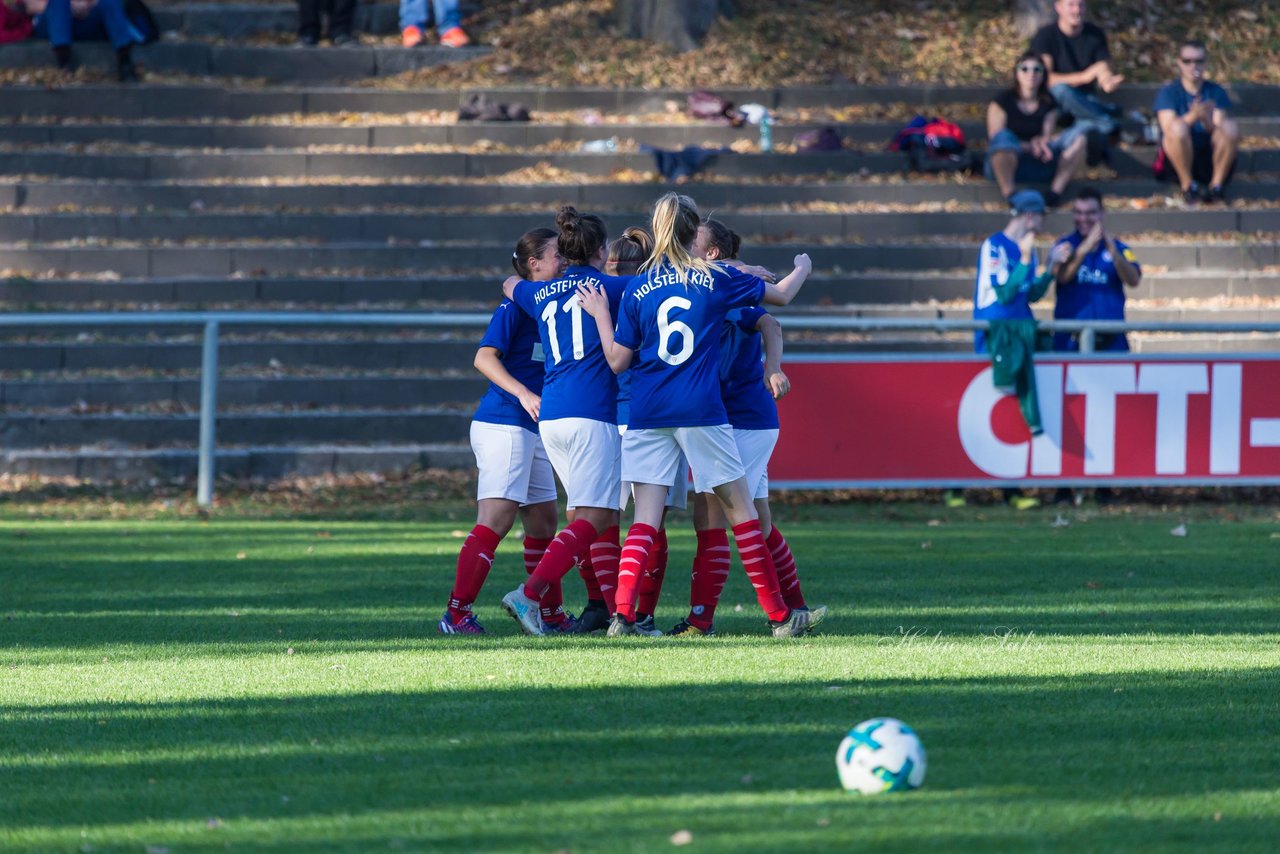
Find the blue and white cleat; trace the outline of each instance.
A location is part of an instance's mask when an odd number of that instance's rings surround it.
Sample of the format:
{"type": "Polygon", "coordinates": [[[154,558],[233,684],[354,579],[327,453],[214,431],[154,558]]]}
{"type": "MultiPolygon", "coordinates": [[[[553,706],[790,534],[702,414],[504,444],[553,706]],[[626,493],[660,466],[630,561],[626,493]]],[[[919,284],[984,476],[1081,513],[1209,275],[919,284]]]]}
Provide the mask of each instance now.
{"type": "Polygon", "coordinates": [[[572,612],[565,611],[563,614],[564,619],[558,623],[543,622],[544,630],[544,634],[574,634],[579,633],[578,627],[579,621],[572,612]]]}
{"type": "Polygon", "coordinates": [[[521,629],[525,634],[533,636],[541,636],[545,634],[545,628],[540,615],[540,603],[526,596],[523,592],[523,585],[505,595],[502,599],[502,606],[520,625],[521,629]]]}
{"type": "Polygon", "coordinates": [[[440,634],[486,634],[485,630],[479,623],[474,614],[469,614],[461,620],[456,623],[450,620],[447,610],[439,623],[438,628],[440,634]]]}

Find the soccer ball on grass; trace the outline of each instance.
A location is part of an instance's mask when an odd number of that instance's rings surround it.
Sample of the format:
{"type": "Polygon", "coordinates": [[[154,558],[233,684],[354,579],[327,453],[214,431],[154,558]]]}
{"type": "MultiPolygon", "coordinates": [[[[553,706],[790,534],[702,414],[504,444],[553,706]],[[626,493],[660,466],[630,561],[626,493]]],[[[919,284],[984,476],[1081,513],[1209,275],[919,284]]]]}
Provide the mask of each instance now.
{"type": "Polygon", "coordinates": [[[864,794],[910,790],[917,788],[923,783],[926,767],[925,751],[920,740],[912,729],[900,721],[892,718],[874,718],[856,725],[840,743],[836,756],[837,769],[842,786],[847,791],[864,794]]]}

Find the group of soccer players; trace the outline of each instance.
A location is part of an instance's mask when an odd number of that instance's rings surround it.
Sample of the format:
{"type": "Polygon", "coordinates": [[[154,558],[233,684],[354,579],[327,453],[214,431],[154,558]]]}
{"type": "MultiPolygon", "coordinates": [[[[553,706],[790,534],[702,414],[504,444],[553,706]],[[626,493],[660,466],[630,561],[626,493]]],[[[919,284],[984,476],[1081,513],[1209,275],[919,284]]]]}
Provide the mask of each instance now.
{"type": "Polygon", "coordinates": [[[779,433],[775,400],[790,388],[780,367],[781,327],[759,304],[786,305],[812,270],[808,255],[796,255],[794,269],[782,279],[737,260],[738,237],[716,220],[703,221],[692,199],[669,192],[655,203],[649,230],[632,227],[611,244],[602,219],[565,206],[558,212],[555,229],[535,229],[521,237],[512,256],[516,274],[503,284],[504,296],[483,338],[474,364],[491,382],[473,420],[471,435],[479,473],[477,522],[460,551],[453,590],[438,629],[443,633],[484,633],[471,610],[494,559],[497,545],[521,515],[527,580],[501,600],[526,634],[606,632],[608,636],[659,635],[652,616],[666,570],[666,509],[685,507],[689,471],[693,478],[698,549],[693,566],[689,615],[670,632],[677,635],[712,635],[714,611],[729,571],[728,526],[774,637],[802,636],[825,617],[826,608],[806,606],[789,547],[768,513],[767,463],[779,433]],[[563,610],[562,580],[576,565],[587,589],[587,606],[579,619],[563,610]],[[568,525],[557,533],[556,476],[566,491],[568,525]],[[620,512],[633,500],[635,516],[621,543],[620,512]]]}

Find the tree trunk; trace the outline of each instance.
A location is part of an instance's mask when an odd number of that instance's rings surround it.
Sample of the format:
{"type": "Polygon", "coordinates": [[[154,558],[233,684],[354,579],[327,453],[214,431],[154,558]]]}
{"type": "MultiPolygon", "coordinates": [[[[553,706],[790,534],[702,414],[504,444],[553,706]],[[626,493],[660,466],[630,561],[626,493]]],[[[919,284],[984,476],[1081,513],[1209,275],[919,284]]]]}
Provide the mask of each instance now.
{"type": "Polygon", "coordinates": [[[696,48],[719,16],[732,17],[734,10],[732,0],[615,0],[615,12],[620,32],[624,37],[645,39],[669,45],[678,51],[685,52],[696,48]]]}
{"type": "Polygon", "coordinates": [[[1012,0],[1015,27],[1021,36],[1028,39],[1040,28],[1056,20],[1056,14],[1053,8],[1053,0],[1012,0]]]}

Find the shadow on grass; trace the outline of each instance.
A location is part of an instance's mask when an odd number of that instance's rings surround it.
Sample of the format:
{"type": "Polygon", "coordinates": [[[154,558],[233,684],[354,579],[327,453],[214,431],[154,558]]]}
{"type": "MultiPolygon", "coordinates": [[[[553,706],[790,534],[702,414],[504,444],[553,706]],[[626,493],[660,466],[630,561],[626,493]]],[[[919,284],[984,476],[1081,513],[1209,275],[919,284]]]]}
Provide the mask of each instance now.
{"type": "MultiPolygon", "coordinates": [[[[428,846],[456,844],[475,850],[521,847],[570,848],[586,833],[615,833],[625,840],[688,826],[701,839],[740,834],[761,845],[784,824],[796,850],[867,843],[912,828],[912,840],[945,849],[985,842],[1024,848],[1102,843],[1211,840],[1220,847],[1280,837],[1280,810],[1235,809],[1253,794],[1275,792],[1274,768],[1280,757],[1280,700],[1270,668],[1219,673],[1173,672],[1054,678],[874,680],[831,689],[823,683],[670,685],[612,691],[546,688],[401,692],[143,704],[129,702],[0,706],[0,826],[29,835],[87,826],[148,821],[300,822],[377,817],[373,837],[326,839],[339,846],[406,835],[428,846]],[[883,714],[899,716],[918,728],[929,752],[929,778],[922,793],[874,803],[843,798],[835,787],[832,754],[845,728],[860,719],[883,714]],[[1232,821],[1206,827],[1201,801],[1229,812],[1232,821]],[[857,809],[857,819],[819,827],[813,819],[837,814],[857,809]]],[[[354,820],[350,833],[368,833],[354,820]]]]}
{"type": "MultiPolygon", "coordinates": [[[[243,644],[279,645],[283,641],[351,642],[367,648],[431,637],[452,583],[455,539],[416,526],[322,525],[262,522],[226,525],[35,526],[0,543],[8,558],[0,574],[0,650],[83,649],[100,645],[243,644]]],[[[1264,583],[1271,571],[1251,565],[1246,555],[1226,566],[1215,542],[1180,544],[1178,556],[1107,546],[1097,551],[1067,554],[1055,539],[1035,540],[998,555],[1002,542],[939,542],[937,557],[909,542],[911,555],[899,561],[870,547],[916,536],[900,530],[853,535],[820,529],[797,534],[808,598],[833,607],[824,633],[896,637],[901,629],[963,637],[987,634],[1003,626],[1039,635],[1204,634],[1270,634],[1278,631],[1274,617],[1280,598],[1264,583]]],[[[520,579],[518,541],[509,537],[477,605],[482,620],[501,638],[515,633],[514,625],[496,608],[500,596],[520,579]]],[[[721,635],[761,635],[764,624],[740,570],[734,572],[715,622],[721,635]]],[[[690,550],[674,545],[658,624],[669,626],[684,616],[690,550]]],[[[567,607],[577,610],[586,598],[579,578],[572,572],[565,581],[567,607]]]]}

